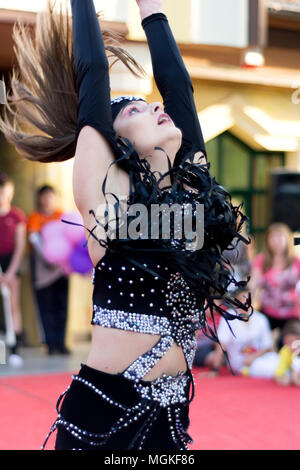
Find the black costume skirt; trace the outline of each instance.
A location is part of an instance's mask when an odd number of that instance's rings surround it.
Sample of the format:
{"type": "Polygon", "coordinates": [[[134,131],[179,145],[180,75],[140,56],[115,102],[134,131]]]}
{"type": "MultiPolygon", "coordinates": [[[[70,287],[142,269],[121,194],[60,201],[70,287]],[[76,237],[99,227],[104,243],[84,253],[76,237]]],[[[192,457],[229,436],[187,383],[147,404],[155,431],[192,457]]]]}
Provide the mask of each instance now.
{"type": "MultiPolygon", "coordinates": [[[[138,392],[134,382],[119,374],[109,374],[82,364],[79,374],[73,377],[73,381],[64,394],[59,398],[57,406],[58,418],[52,427],[43,447],[52,432],[57,429],[55,450],[188,450],[187,443],[193,442],[186,431],[189,425],[189,392],[192,376],[188,381],[185,389],[186,397],[185,403],[180,402],[164,405],[138,392]]],[[[140,380],[137,384],[142,387],[151,383],[140,380]]]]}

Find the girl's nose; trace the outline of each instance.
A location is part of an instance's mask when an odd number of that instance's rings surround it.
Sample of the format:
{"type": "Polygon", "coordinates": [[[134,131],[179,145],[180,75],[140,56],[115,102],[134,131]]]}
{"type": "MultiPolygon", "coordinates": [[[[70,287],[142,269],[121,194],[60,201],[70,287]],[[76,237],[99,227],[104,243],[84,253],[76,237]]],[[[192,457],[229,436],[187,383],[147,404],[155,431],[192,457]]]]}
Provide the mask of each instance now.
{"type": "Polygon", "coordinates": [[[154,114],[158,112],[162,112],[163,111],[163,107],[161,103],[160,102],[156,102],[151,104],[151,110],[153,114],[154,114]]]}

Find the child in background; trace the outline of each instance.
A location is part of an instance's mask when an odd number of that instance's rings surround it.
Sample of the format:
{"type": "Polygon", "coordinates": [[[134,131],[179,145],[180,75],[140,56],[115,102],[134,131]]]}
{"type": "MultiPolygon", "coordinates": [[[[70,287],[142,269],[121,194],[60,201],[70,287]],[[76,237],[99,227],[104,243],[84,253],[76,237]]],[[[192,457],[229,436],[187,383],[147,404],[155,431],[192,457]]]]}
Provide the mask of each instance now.
{"type": "Polygon", "coordinates": [[[62,209],[57,207],[56,190],[50,185],[46,184],[38,188],[36,195],[36,210],[29,215],[27,224],[28,236],[32,249],[30,253],[31,269],[34,292],[40,316],[43,329],[43,341],[47,347],[47,352],[49,355],[58,354],[68,355],[70,352],[65,343],[65,338],[68,308],[69,278],[64,273],[60,266],[50,263],[44,257],[42,246],[42,237],[41,233],[44,226],[48,223],[59,220],[63,213],[62,209]]]}
{"type": "MultiPolygon", "coordinates": [[[[193,366],[205,367],[209,367],[211,369],[209,371],[201,373],[201,375],[210,376],[214,376],[218,375],[219,371],[220,364],[215,365],[215,351],[220,347],[218,345],[205,335],[201,328],[197,333],[197,348],[195,354],[193,366]]],[[[214,325],[218,327],[221,317],[216,311],[213,319],[208,311],[206,314],[207,325],[214,329],[214,325]]],[[[221,305],[223,301],[214,301],[220,305],[221,305]]]]}
{"type": "Polygon", "coordinates": [[[0,284],[4,284],[9,288],[11,312],[14,330],[16,337],[16,344],[10,348],[10,354],[8,358],[8,363],[13,366],[22,366],[23,360],[19,354],[19,347],[22,340],[23,331],[22,324],[22,319],[20,309],[20,275],[19,271],[21,263],[23,259],[26,243],[26,217],[23,211],[12,204],[15,189],[14,182],[5,174],[0,174],[0,264],[1,268],[0,279],[0,284]]]}
{"type": "Polygon", "coordinates": [[[297,319],[287,322],[283,330],[283,345],[279,352],[279,363],[275,372],[275,381],[281,385],[287,385],[292,384],[300,386],[300,320],[297,319]]]}
{"type": "Polygon", "coordinates": [[[283,346],[282,339],[283,328],[288,321],[299,318],[300,300],[300,296],[297,287],[300,280],[300,257],[296,255],[294,244],[294,237],[292,232],[287,225],[280,223],[273,223],[269,227],[265,234],[264,247],[263,251],[256,256],[252,263],[251,286],[253,293],[256,297],[256,301],[260,306],[260,310],[268,319],[272,331],[277,329],[279,336],[276,346],[278,351],[283,346]]]}
{"type": "MultiPolygon", "coordinates": [[[[247,321],[243,322],[239,320],[230,320],[229,324],[233,332],[231,332],[225,319],[221,319],[218,329],[218,334],[219,340],[223,347],[227,352],[231,366],[234,372],[247,376],[265,378],[273,378],[279,359],[278,354],[273,349],[273,341],[268,321],[266,317],[258,311],[254,311],[247,321]]],[[[223,359],[223,353],[220,348],[215,350],[214,367],[218,367],[223,359]]],[[[236,298],[244,303],[248,290],[246,289],[240,289],[235,294],[236,298]]],[[[234,310],[230,309],[227,313],[236,314],[234,310]]],[[[240,309],[236,309],[238,313],[240,309]]],[[[240,313],[244,312],[241,309],[240,313]]]]}

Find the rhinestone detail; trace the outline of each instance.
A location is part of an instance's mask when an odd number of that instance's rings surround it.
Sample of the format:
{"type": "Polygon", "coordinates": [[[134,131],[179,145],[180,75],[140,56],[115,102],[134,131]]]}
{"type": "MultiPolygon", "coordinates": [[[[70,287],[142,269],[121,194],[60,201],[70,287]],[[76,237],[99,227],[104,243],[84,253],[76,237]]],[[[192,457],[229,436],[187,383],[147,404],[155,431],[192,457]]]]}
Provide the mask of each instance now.
{"type": "Polygon", "coordinates": [[[109,328],[116,328],[128,331],[144,333],[163,336],[170,335],[172,330],[169,320],[165,317],[160,317],[153,315],[149,315],[136,313],[132,313],[119,310],[112,310],[94,305],[93,309],[94,313],[92,323],[93,324],[109,328]]]}
{"type": "Polygon", "coordinates": [[[122,374],[126,378],[133,381],[138,382],[146,375],[167,352],[174,342],[173,338],[170,336],[165,336],[151,349],[142,355],[127,368],[122,374]]]}
{"type": "Polygon", "coordinates": [[[136,384],[135,387],[138,392],[142,398],[146,398],[148,400],[152,400],[159,403],[161,407],[165,408],[171,405],[179,403],[186,403],[187,399],[186,392],[188,381],[188,377],[185,373],[181,372],[175,377],[169,376],[165,374],[153,381],[148,384],[142,383],[136,384]]]}

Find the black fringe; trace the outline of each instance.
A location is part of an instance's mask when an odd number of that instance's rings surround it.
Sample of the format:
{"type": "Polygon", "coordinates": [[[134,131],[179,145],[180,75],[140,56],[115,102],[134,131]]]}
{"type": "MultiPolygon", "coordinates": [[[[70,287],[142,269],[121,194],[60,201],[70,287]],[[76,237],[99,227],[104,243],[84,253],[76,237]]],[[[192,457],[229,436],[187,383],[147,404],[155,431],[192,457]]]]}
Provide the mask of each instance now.
{"type": "MultiPolygon", "coordinates": [[[[170,239],[146,240],[133,240],[128,238],[110,237],[111,220],[98,221],[93,210],[89,211],[95,217],[96,225],[89,233],[108,251],[114,252],[136,264],[150,273],[148,268],[130,258],[133,253],[144,252],[159,253],[161,258],[176,272],[180,273],[196,297],[199,309],[203,309],[205,320],[209,312],[214,324],[213,330],[206,320],[201,326],[204,334],[215,342],[219,343],[215,321],[216,312],[225,319],[230,329],[229,321],[237,318],[246,322],[252,312],[250,293],[243,304],[227,289],[234,284],[237,290],[245,287],[249,280],[237,281],[234,276],[234,270],[229,260],[222,255],[223,251],[234,249],[238,243],[250,244],[250,240],[241,235],[241,229],[247,218],[241,211],[242,205],[234,206],[229,193],[211,176],[208,163],[194,162],[195,152],[187,153],[179,165],[172,167],[170,160],[163,149],[159,149],[168,161],[168,171],[164,174],[152,173],[149,161],[145,158],[141,159],[130,142],[121,138],[117,142],[119,158],[110,165],[118,164],[128,171],[130,178],[130,191],[127,208],[132,204],[140,203],[150,209],[151,204],[181,204],[188,203],[204,205],[204,244],[202,248],[194,251],[184,249],[183,243],[172,244],[170,239]],[[93,232],[99,223],[107,231],[107,240],[99,240],[93,232]],[[227,309],[243,309],[246,313],[228,314],[227,309]],[[169,174],[172,184],[164,186],[161,184],[169,174]],[[218,303],[223,299],[223,306],[218,303]]],[[[124,215],[118,197],[110,193],[115,200],[115,213],[124,215]]],[[[109,174],[109,169],[102,185],[102,190],[107,202],[106,182],[109,174]]],[[[117,216],[115,221],[117,228],[121,227],[122,217],[117,216]]],[[[150,271],[153,275],[160,276],[157,272],[150,271]]],[[[151,226],[149,222],[149,239],[151,226]]],[[[130,217],[126,220],[130,223],[130,217]]]]}

